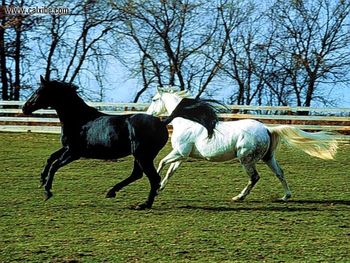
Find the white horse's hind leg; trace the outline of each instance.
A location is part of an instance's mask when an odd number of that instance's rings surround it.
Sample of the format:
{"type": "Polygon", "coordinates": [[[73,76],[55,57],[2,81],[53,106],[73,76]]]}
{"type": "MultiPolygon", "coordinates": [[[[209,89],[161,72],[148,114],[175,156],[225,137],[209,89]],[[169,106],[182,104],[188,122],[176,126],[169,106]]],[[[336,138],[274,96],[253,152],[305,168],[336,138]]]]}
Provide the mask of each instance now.
{"type": "Polygon", "coordinates": [[[180,166],[181,165],[181,161],[177,161],[175,162],[170,164],[170,166],[164,179],[162,180],[161,185],[158,191],[160,192],[160,191],[164,190],[165,187],[167,183],[170,178],[174,173],[180,166]]]}
{"type": "Polygon", "coordinates": [[[280,200],[287,201],[291,196],[291,192],[287,182],[284,176],[284,173],[274,156],[273,156],[268,160],[264,160],[264,161],[275,174],[280,181],[284,189],[285,194],[283,198],[280,200]]]}
{"type": "Polygon", "coordinates": [[[243,201],[245,198],[247,196],[258,181],[260,178],[255,166],[255,163],[251,164],[247,164],[243,163],[242,164],[247,173],[250,177],[250,179],[247,185],[242,191],[240,194],[232,198],[232,201],[243,201]]]}

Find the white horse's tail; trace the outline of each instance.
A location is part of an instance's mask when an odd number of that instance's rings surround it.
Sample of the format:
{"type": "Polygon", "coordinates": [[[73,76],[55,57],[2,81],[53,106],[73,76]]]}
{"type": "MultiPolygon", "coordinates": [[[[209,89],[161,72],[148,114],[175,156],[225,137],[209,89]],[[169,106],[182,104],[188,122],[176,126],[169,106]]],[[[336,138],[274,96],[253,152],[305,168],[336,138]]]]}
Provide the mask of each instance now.
{"type": "Polygon", "coordinates": [[[270,149],[273,151],[279,147],[281,140],[292,146],[301,150],[308,154],[322,159],[329,160],[334,159],[337,150],[338,144],[337,140],[335,138],[334,133],[324,131],[312,133],[303,131],[293,126],[281,125],[282,126],[271,127],[267,127],[271,134],[271,144],[270,149]]]}

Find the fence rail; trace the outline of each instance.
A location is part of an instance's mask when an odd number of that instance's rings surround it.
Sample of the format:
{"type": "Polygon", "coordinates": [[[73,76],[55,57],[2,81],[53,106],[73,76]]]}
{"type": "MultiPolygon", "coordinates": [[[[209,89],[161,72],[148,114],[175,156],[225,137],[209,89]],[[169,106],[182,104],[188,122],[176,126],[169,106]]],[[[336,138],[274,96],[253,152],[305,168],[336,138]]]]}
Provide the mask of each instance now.
{"type": "MultiPolygon", "coordinates": [[[[225,121],[252,118],[260,121],[269,126],[284,124],[290,124],[305,130],[317,131],[318,130],[330,130],[339,132],[345,138],[350,139],[350,108],[314,108],[300,107],[278,106],[266,106],[228,105],[226,109],[231,112],[219,114],[220,118],[225,121]],[[307,111],[308,115],[299,115],[300,112],[306,113],[307,111]]],[[[38,110],[31,116],[25,116],[22,112],[23,101],[0,101],[0,131],[13,132],[31,132],[54,133],[60,133],[60,123],[54,110],[38,110]]],[[[117,114],[140,113],[145,112],[149,104],[143,103],[122,103],[88,102],[89,105],[97,108],[103,112],[109,114],[117,114]]]]}

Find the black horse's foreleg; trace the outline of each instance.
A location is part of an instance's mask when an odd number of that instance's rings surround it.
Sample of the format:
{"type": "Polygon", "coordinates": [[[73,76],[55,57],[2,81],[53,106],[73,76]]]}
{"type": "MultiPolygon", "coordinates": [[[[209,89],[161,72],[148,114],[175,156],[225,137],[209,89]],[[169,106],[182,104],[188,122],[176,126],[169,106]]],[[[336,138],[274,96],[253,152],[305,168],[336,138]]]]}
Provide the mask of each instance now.
{"type": "Polygon", "coordinates": [[[53,196],[51,190],[54,177],[54,176],[58,169],[64,166],[77,159],[78,159],[77,156],[73,155],[70,150],[66,150],[58,159],[57,161],[52,164],[50,169],[49,170],[47,180],[44,187],[45,187],[45,200],[47,200],[51,197],[53,196]]]}
{"type": "Polygon", "coordinates": [[[154,160],[145,159],[147,160],[139,160],[139,163],[149,180],[151,189],[148,197],[147,201],[137,206],[136,207],[137,210],[143,210],[147,208],[151,208],[153,204],[155,198],[160,187],[160,183],[161,179],[154,166],[153,161],[154,160]]]}
{"type": "Polygon", "coordinates": [[[141,178],[142,178],[143,173],[141,168],[137,162],[135,160],[133,170],[130,176],[124,180],[115,185],[114,187],[109,190],[106,196],[106,198],[112,198],[116,196],[116,192],[120,191],[123,188],[133,182],[141,178]]]}
{"type": "Polygon", "coordinates": [[[66,149],[64,148],[62,148],[58,150],[51,154],[47,160],[46,164],[44,168],[41,173],[41,179],[40,177],[41,186],[45,185],[47,176],[48,176],[49,171],[53,162],[57,160],[65,151],[66,149]]]}

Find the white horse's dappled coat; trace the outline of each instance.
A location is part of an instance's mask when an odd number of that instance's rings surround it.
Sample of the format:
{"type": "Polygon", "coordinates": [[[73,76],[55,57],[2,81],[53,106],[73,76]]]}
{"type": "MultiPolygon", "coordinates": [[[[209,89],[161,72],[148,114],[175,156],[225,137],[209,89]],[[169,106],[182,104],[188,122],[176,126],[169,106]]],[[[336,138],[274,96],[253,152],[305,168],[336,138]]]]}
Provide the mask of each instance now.
{"type": "Polygon", "coordinates": [[[205,128],[201,125],[192,121],[181,118],[175,118],[172,123],[174,128],[172,138],[171,138],[173,149],[177,151],[181,156],[205,159],[209,161],[226,161],[242,155],[245,152],[252,148],[259,149],[255,154],[249,156],[254,162],[254,159],[260,159],[267,153],[269,146],[269,135],[267,129],[259,122],[252,120],[242,120],[237,123],[237,129],[231,129],[232,123],[230,122],[219,122],[216,127],[213,138],[208,138],[208,134],[205,128]],[[181,129],[175,128],[176,127],[181,127],[181,129]]]}
{"type": "MultiPolygon", "coordinates": [[[[282,139],[292,146],[299,148],[310,155],[325,159],[333,159],[337,148],[337,143],[332,134],[325,132],[311,133],[305,132],[295,127],[283,125],[271,128],[266,127],[265,125],[255,120],[249,119],[236,121],[218,122],[215,128],[214,133],[212,138],[208,138],[208,133],[206,128],[200,124],[191,120],[180,118],[176,118],[172,120],[173,132],[171,140],[173,150],[163,159],[159,163],[158,171],[159,173],[166,164],[171,163],[168,171],[161,184],[161,190],[163,190],[168,180],[179,166],[184,159],[188,157],[203,159],[210,161],[226,161],[237,157],[250,178],[248,184],[239,195],[235,196],[232,200],[243,200],[249,193],[259,179],[259,176],[255,166],[259,160],[263,160],[271,169],[282,183],[285,193],[283,200],[286,200],[292,196],[282,170],[274,157],[274,152],[282,139]]],[[[158,115],[166,113],[171,114],[183,98],[187,96],[186,92],[177,92],[170,88],[164,89],[159,88],[157,94],[153,97],[152,102],[147,112],[149,114],[158,115]]]]}

